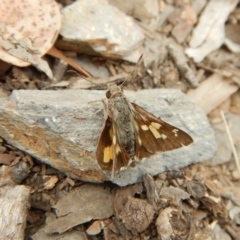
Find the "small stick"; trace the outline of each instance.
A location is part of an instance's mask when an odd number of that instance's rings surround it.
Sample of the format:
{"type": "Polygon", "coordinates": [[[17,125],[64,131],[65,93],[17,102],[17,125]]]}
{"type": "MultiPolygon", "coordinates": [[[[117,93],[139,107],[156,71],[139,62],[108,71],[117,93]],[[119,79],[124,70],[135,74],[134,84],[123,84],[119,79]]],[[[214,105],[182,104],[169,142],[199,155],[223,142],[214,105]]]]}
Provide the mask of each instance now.
{"type": "Polygon", "coordinates": [[[184,57],[184,53],[178,50],[178,49],[174,44],[170,43],[171,44],[167,45],[167,49],[169,53],[176,65],[179,70],[188,83],[194,88],[196,88],[199,84],[197,79],[191,68],[189,66],[187,62],[184,57]]]}
{"type": "Polygon", "coordinates": [[[127,83],[131,78],[133,74],[136,70],[140,64],[143,58],[143,53],[139,58],[137,63],[134,68],[129,74],[126,78],[121,85],[122,87],[126,81],[127,83]]]}
{"type": "Polygon", "coordinates": [[[233,139],[231,134],[227,123],[223,112],[221,109],[220,114],[221,112],[221,116],[223,120],[226,131],[231,145],[233,154],[234,155],[234,159],[238,170],[240,176],[240,166],[238,157],[234,144],[233,139]]]}

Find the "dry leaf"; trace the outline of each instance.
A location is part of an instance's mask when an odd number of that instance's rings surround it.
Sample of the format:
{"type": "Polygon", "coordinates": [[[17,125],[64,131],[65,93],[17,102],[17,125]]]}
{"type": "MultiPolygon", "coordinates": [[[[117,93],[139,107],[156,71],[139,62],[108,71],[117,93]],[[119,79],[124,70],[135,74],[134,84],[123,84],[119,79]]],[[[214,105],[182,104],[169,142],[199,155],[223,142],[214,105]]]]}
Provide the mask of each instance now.
{"type": "Polygon", "coordinates": [[[92,75],[85,70],[79,65],[69,58],[62,53],[61,51],[54,47],[52,47],[48,52],[48,54],[55,57],[63,60],[71,66],[83,74],[87,77],[92,77],[92,75]]]}
{"type": "Polygon", "coordinates": [[[46,62],[40,58],[53,46],[59,32],[61,23],[60,12],[57,3],[53,0],[44,1],[38,0],[15,0],[11,1],[0,1],[0,59],[17,66],[27,66],[31,63],[44,72],[52,79],[52,74],[50,69],[46,62]]]}
{"type": "Polygon", "coordinates": [[[150,174],[145,174],[143,178],[144,183],[146,190],[147,197],[148,203],[152,205],[156,211],[157,208],[157,204],[159,203],[160,199],[159,194],[157,190],[157,186],[153,178],[150,174]]]}
{"type": "Polygon", "coordinates": [[[224,187],[222,190],[221,195],[226,198],[230,199],[232,201],[237,205],[240,206],[240,194],[239,187],[224,187]]]}
{"type": "Polygon", "coordinates": [[[201,183],[198,181],[194,180],[187,182],[187,189],[190,194],[195,198],[201,198],[205,196],[206,190],[205,186],[201,183]]]}
{"type": "Polygon", "coordinates": [[[237,91],[239,87],[235,84],[233,83],[232,79],[227,79],[226,77],[219,75],[221,74],[214,73],[203,82],[201,83],[197,89],[190,89],[187,94],[191,100],[195,102],[198,106],[202,108],[205,113],[207,114],[209,113],[227,99],[232,94],[237,91]],[[212,93],[217,93],[215,94],[212,93]]]}
{"type": "Polygon", "coordinates": [[[58,177],[56,176],[50,176],[44,175],[46,176],[43,176],[44,185],[44,189],[51,189],[55,187],[55,185],[58,181],[58,177]]]}
{"type": "Polygon", "coordinates": [[[174,212],[174,209],[170,207],[166,208],[165,208],[159,215],[156,221],[156,224],[158,235],[161,236],[162,239],[171,239],[171,237],[173,234],[173,230],[172,226],[170,222],[170,218],[172,213],[173,210],[174,212]]]}
{"type": "Polygon", "coordinates": [[[147,203],[147,201],[130,197],[129,197],[127,202],[122,210],[121,214],[119,216],[122,220],[127,229],[134,233],[138,232],[139,233],[144,231],[150,224],[153,219],[155,211],[154,210],[153,206],[147,203]]]}
{"type": "Polygon", "coordinates": [[[74,190],[59,200],[55,207],[55,211],[58,217],[58,218],[48,223],[45,228],[45,232],[49,234],[56,233],[62,233],[77,225],[87,222],[93,219],[105,219],[110,217],[113,213],[113,199],[115,191],[102,185],[92,184],[86,184],[74,189],[74,190]]]}
{"type": "Polygon", "coordinates": [[[176,199],[178,202],[182,200],[184,200],[190,198],[190,194],[189,194],[185,191],[179,188],[170,186],[171,187],[164,187],[161,189],[160,196],[164,198],[172,199],[176,199]]]}
{"type": "Polygon", "coordinates": [[[102,222],[103,221],[97,220],[95,221],[90,225],[86,231],[88,235],[96,235],[100,233],[102,229],[102,222]]]}
{"type": "Polygon", "coordinates": [[[15,155],[5,154],[0,154],[0,164],[10,165],[11,163],[16,157],[15,155]]]}
{"type": "Polygon", "coordinates": [[[137,184],[133,185],[121,188],[118,189],[115,197],[114,204],[114,209],[117,217],[120,214],[124,206],[128,200],[129,195],[130,196],[134,196],[137,193],[141,193],[143,190],[142,184],[137,184]]]}

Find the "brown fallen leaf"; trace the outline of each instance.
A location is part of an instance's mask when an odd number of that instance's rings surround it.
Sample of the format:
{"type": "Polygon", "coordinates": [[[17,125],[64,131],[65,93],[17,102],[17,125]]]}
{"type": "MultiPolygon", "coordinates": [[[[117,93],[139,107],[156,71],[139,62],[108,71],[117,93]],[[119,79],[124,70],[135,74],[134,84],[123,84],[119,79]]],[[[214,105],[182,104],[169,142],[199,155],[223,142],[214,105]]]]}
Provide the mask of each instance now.
{"type": "Polygon", "coordinates": [[[192,180],[192,181],[187,182],[187,191],[195,198],[200,198],[204,196],[205,196],[206,190],[205,186],[203,184],[196,180],[192,180]]]}
{"type": "Polygon", "coordinates": [[[172,34],[176,40],[180,43],[184,42],[187,36],[193,28],[194,25],[197,21],[197,17],[195,12],[193,8],[189,6],[186,5],[181,8],[178,8],[168,16],[168,21],[174,25],[174,27],[172,31],[172,34]]]}
{"type": "Polygon", "coordinates": [[[27,66],[31,64],[35,65],[39,69],[45,72],[51,79],[52,73],[47,63],[43,60],[41,58],[53,45],[59,33],[61,24],[61,20],[59,8],[55,0],[50,0],[42,2],[41,0],[15,0],[11,1],[0,1],[0,59],[7,62],[20,67],[27,66]]]}
{"type": "Polygon", "coordinates": [[[0,186],[1,188],[5,186],[6,185],[13,185],[15,184],[12,178],[11,169],[12,168],[8,166],[4,166],[4,164],[0,169],[0,186]]]}
{"type": "MultiPolygon", "coordinates": [[[[115,219],[117,219],[117,218],[113,216],[112,218],[104,221],[105,223],[105,228],[108,228],[113,232],[117,234],[118,234],[120,233],[117,226],[116,226],[117,224],[115,223],[115,219]],[[107,225],[106,223],[107,220],[107,225]]],[[[118,221],[120,221],[119,219],[118,221]]]]}
{"type": "Polygon", "coordinates": [[[155,224],[156,224],[158,235],[161,236],[162,239],[171,239],[171,237],[173,234],[173,229],[171,224],[170,221],[169,217],[171,216],[172,211],[174,211],[174,209],[170,207],[166,208],[162,211],[160,213],[157,219],[155,224]]]}
{"type": "Polygon", "coordinates": [[[147,229],[148,225],[149,226],[153,219],[155,212],[153,206],[147,203],[147,201],[141,199],[137,199],[132,197],[128,197],[128,201],[127,202],[122,210],[121,214],[119,216],[122,220],[122,221],[128,230],[130,230],[133,234],[142,232],[147,229]]]}
{"type": "Polygon", "coordinates": [[[240,90],[237,91],[237,92],[232,95],[231,102],[231,107],[230,111],[233,113],[238,114],[240,115],[240,90]]]}
{"type": "Polygon", "coordinates": [[[25,40],[19,40],[16,44],[16,42],[10,40],[8,41],[5,40],[0,37],[0,46],[7,52],[11,55],[24,61],[32,64],[38,69],[46,73],[47,76],[51,79],[53,78],[51,69],[49,67],[48,63],[36,54],[38,54],[40,53],[37,51],[35,51],[31,52],[28,50],[32,48],[31,43],[25,40]]]}
{"type": "Polygon", "coordinates": [[[206,240],[219,239],[217,238],[213,238],[213,234],[212,229],[210,224],[209,226],[208,226],[203,229],[196,229],[196,234],[195,232],[194,237],[193,239],[196,240],[206,240]]]}
{"type": "Polygon", "coordinates": [[[152,205],[153,206],[156,211],[157,209],[157,204],[159,203],[160,199],[159,194],[157,190],[157,187],[154,180],[152,176],[148,174],[145,174],[143,178],[145,188],[146,188],[147,197],[148,203],[152,205]]]}
{"type": "Polygon", "coordinates": [[[102,225],[103,225],[101,220],[97,220],[95,221],[90,225],[86,231],[88,235],[96,235],[100,233],[102,229],[102,225]]]}
{"type": "Polygon", "coordinates": [[[126,237],[126,234],[124,237],[116,233],[114,233],[116,232],[111,230],[113,229],[109,226],[112,224],[108,225],[108,226],[104,228],[104,239],[107,240],[124,240],[128,239],[126,237]]]}
{"type": "Polygon", "coordinates": [[[12,65],[4,61],[0,60],[0,76],[4,75],[10,68],[12,65]]]}
{"type": "Polygon", "coordinates": [[[217,198],[219,198],[221,194],[221,191],[222,187],[220,182],[216,180],[213,181],[207,180],[206,179],[205,183],[204,183],[208,190],[211,194],[212,195],[217,198]]]}
{"type": "Polygon", "coordinates": [[[12,164],[10,163],[17,157],[15,155],[7,154],[0,154],[0,164],[8,165],[12,164]]]}
{"type": "Polygon", "coordinates": [[[134,196],[137,192],[138,194],[141,193],[143,191],[143,187],[142,184],[135,184],[133,185],[117,189],[116,195],[114,201],[114,209],[117,217],[120,214],[123,208],[127,202],[129,196],[134,196]]]}
{"type": "Polygon", "coordinates": [[[179,188],[170,186],[171,187],[163,187],[161,190],[161,197],[169,199],[173,199],[177,201],[178,202],[180,202],[182,200],[188,199],[190,198],[190,194],[183,190],[179,188]]]}
{"type": "Polygon", "coordinates": [[[179,239],[177,238],[185,239],[189,239],[187,238],[191,232],[191,222],[188,215],[184,216],[181,211],[177,209],[172,207],[168,207],[161,211],[156,221],[156,224],[158,235],[161,236],[161,239],[170,239],[174,238],[179,239]]]}
{"type": "Polygon", "coordinates": [[[201,83],[198,88],[194,89],[190,89],[187,94],[190,99],[203,109],[206,114],[210,113],[210,112],[218,106],[228,98],[235,92],[238,90],[239,87],[236,83],[235,85],[233,80],[225,77],[217,73],[214,73],[201,83]],[[218,94],[211,94],[214,92],[218,92],[218,94]]]}
{"type": "Polygon", "coordinates": [[[239,187],[224,187],[221,192],[221,195],[225,198],[229,199],[234,202],[237,206],[240,206],[240,194],[239,187]]]}
{"type": "Polygon", "coordinates": [[[53,46],[50,50],[49,48],[48,54],[52,56],[63,60],[78,71],[82,73],[84,76],[88,77],[92,77],[92,75],[85,70],[79,65],[72,60],[66,56],[59,50],[55,47],[53,46]]]}
{"type": "Polygon", "coordinates": [[[227,210],[226,209],[226,205],[222,202],[217,202],[217,203],[209,197],[202,197],[200,201],[208,210],[213,216],[218,217],[218,221],[221,222],[226,222],[228,218],[227,210]]]}
{"type": "Polygon", "coordinates": [[[23,180],[29,175],[30,171],[30,169],[29,164],[25,163],[27,162],[21,161],[20,162],[12,166],[11,167],[11,175],[14,182],[19,184],[22,183],[23,180]]]}
{"type": "Polygon", "coordinates": [[[112,218],[112,224],[108,224],[110,225],[108,226],[114,233],[119,234],[123,236],[126,236],[130,233],[129,232],[125,226],[122,221],[114,216],[112,218]]]}
{"type": "Polygon", "coordinates": [[[50,222],[48,222],[45,228],[45,232],[49,234],[56,233],[62,233],[78,225],[89,221],[93,219],[106,219],[113,215],[114,212],[113,207],[113,201],[115,193],[115,190],[110,188],[103,185],[91,184],[86,183],[81,186],[76,188],[65,196],[61,198],[55,206],[54,206],[56,214],[58,218],[50,222]]]}
{"type": "Polygon", "coordinates": [[[52,189],[53,189],[58,181],[58,177],[56,176],[49,176],[45,175],[44,177],[43,175],[44,189],[49,189],[47,190],[52,189]]]}

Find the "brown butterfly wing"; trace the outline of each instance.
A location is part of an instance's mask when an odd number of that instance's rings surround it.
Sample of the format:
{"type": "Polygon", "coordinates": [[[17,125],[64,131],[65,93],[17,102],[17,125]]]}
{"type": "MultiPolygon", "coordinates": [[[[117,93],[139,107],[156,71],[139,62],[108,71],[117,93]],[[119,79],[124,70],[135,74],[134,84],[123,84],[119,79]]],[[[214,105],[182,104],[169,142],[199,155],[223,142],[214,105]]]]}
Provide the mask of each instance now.
{"type": "MultiPolygon", "coordinates": [[[[121,169],[128,166],[130,161],[130,158],[125,149],[122,145],[117,142],[117,143],[114,149],[115,149],[115,161],[113,161],[113,166],[112,173],[113,171],[115,172],[119,172],[120,170],[121,169]]],[[[112,176],[113,178],[113,173],[112,176]]]]}
{"type": "Polygon", "coordinates": [[[112,173],[112,177],[114,172],[118,172],[122,167],[126,167],[128,164],[130,159],[124,148],[117,142],[117,138],[113,123],[109,117],[107,117],[102,131],[100,135],[96,152],[96,156],[99,166],[105,171],[113,172],[112,173]],[[116,144],[113,144],[113,138],[114,134],[116,138],[116,144]]]}
{"type": "Polygon", "coordinates": [[[193,140],[190,135],[189,135],[180,129],[165,122],[157,118],[139,106],[132,102],[135,112],[134,113],[134,119],[138,126],[137,138],[136,155],[139,159],[151,156],[155,153],[161,151],[168,151],[192,144],[193,140]]]}

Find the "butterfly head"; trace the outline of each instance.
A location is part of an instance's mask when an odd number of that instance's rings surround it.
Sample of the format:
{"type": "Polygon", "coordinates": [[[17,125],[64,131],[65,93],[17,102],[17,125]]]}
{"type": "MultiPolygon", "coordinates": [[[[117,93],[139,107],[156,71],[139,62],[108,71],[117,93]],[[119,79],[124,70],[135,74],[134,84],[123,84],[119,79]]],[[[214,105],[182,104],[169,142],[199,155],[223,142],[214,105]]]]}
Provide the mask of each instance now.
{"type": "Polygon", "coordinates": [[[138,66],[142,60],[143,55],[141,55],[138,61],[138,62],[132,71],[128,76],[121,84],[122,85],[117,85],[114,83],[109,83],[108,85],[108,89],[106,93],[106,97],[109,99],[117,96],[123,96],[123,85],[132,78],[133,73],[135,72],[138,66]]]}
{"type": "Polygon", "coordinates": [[[106,93],[106,97],[109,99],[119,95],[119,96],[123,95],[122,89],[122,85],[119,85],[119,86],[114,83],[109,83],[108,85],[108,89],[106,93]]]}

